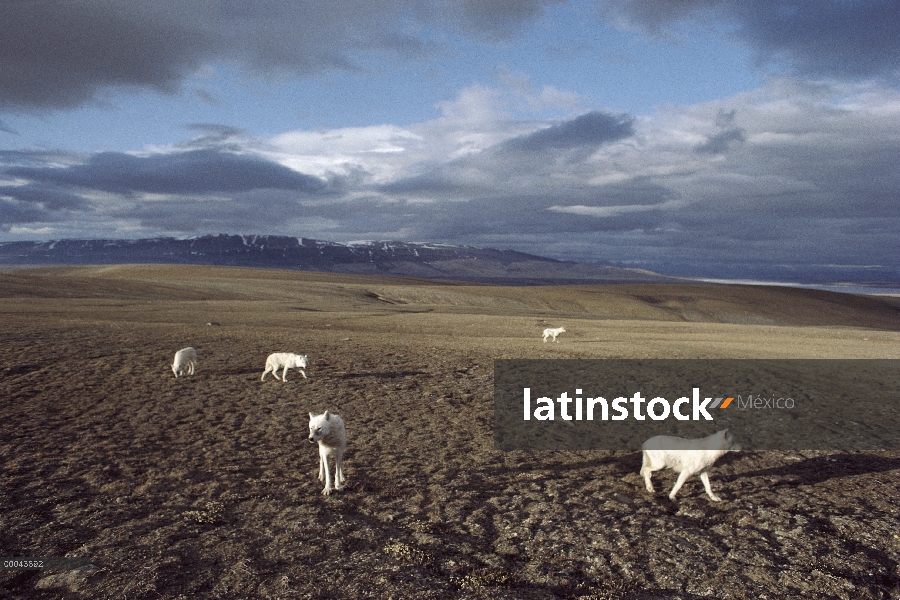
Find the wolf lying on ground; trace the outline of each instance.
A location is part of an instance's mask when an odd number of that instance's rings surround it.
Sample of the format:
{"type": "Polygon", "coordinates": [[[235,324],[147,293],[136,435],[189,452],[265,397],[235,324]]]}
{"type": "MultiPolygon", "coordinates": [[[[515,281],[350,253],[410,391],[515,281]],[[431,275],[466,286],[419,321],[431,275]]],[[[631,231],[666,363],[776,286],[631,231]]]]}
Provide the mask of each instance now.
{"type": "Polygon", "coordinates": [[[325,482],[325,487],[322,491],[322,495],[330,495],[333,490],[340,490],[345,479],[342,470],[342,461],[347,442],[345,426],[340,416],[326,411],[320,415],[314,415],[311,411],[309,426],[310,434],[308,440],[313,443],[318,442],[320,459],[318,479],[325,482]],[[328,458],[333,456],[335,465],[335,472],[333,481],[329,471],[328,458]]]}
{"type": "Polygon", "coordinates": [[[722,500],[712,492],[707,471],[717,459],[730,451],[740,450],[739,446],[734,443],[733,438],[725,429],[706,437],[698,439],[688,439],[672,436],[656,436],[647,440],[643,445],[643,464],[640,472],[644,479],[648,492],[655,492],[650,478],[653,472],[668,467],[680,473],[668,497],[672,500],[689,477],[698,473],[708,495],[714,501],[722,500]]]}
{"type": "Polygon", "coordinates": [[[262,374],[261,381],[264,380],[266,374],[272,372],[275,378],[286,382],[286,373],[289,368],[298,368],[303,377],[307,378],[306,374],[304,370],[308,365],[308,355],[299,355],[291,353],[272,353],[267,358],[264,374],[262,374]],[[283,367],[282,377],[280,379],[276,370],[283,367]]]}
{"type": "Polygon", "coordinates": [[[196,350],[192,347],[188,347],[178,351],[175,355],[172,369],[176,378],[181,374],[189,374],[193,375],[195,370],[195,366],[198,361],[198,356],[196,350]]]}
{"type": "Polygon", "coordinates": [[[552,341],[559,343],[557,338],[561,333],[565,333],[567,331],[562,327],[558,328],[548,328],[544,329],[543,334],[543,342],[547,343],[547,338],[552,337],[552,341]]]}

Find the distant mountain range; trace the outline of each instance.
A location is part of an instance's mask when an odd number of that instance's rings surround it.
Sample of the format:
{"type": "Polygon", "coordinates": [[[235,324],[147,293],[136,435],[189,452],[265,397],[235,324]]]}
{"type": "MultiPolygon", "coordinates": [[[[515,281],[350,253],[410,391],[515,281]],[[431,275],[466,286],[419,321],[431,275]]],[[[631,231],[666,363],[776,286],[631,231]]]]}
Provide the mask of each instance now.
{"type": "Polygon", "coordinates": [[[0,242],[0,266],[26,266],[105,264],[193,264],[290,269],[326,272],[400,276],[512,285],[611,283],[648,283],[671,282],[680,280],[644,270],[590,265],[561,261],[514,251],[454,245],[399,242],[375,242],[344,244],[295,237],[260,235],[247,236],[219,234],[186,239],[158,238],[131,240],[64,240],[45,242],[0,242]]]}

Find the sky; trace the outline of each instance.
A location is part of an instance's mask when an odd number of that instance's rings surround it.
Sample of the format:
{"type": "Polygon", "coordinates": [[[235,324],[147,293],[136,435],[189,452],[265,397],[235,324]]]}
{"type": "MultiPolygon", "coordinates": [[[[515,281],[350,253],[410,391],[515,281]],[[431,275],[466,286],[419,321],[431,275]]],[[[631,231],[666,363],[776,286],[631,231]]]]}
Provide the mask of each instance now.
{"type": "Polygon", "coordinates": [[[900,16],[896,0],[624,0],[341,0],[175,0],[141,3],[130,0],[9,0],[0,4],[0,241],[53,239],[183,237],[222,233],[286,235],[332,241],[395,240],[507,248],[554,258],[708,277],[798,275],[826,270],[838,279],[900,279],[900,16]]]}

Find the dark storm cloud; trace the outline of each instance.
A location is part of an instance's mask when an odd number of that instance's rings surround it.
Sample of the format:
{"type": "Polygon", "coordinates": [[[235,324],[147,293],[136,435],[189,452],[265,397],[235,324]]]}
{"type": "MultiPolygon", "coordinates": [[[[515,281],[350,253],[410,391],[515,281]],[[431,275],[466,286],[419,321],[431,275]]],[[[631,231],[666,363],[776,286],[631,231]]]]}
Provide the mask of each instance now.
{"type": "Polygon", "coordinates": [[[751,2],[740,0],[631,0],[624,3],[606,1],[607,10],[657,34],[671,24],[692,19],[722,18],[736,27],[734,34],[749,45],[760,61],[786,65],[800,74],[854,79],[875,76],[896,77],[900,61],[900,11],[896,0],[834,1],[808,0],[762,0],[751,2]]]}
{"type": "MultiPolygon", "coordinates": [[[[67,213],[90,210],[90,203],[80,196],[58,186],[32,182],[20,185],[0,185],[0,228],[5,229],[12,225],[42,222],[64,219],[67,213]]],[[[25,162],[38,160],[24,153],[0,153],[0,161],[14,159],[25,162]]]]}
{"type": "Polygon", "coordinates": [[[36,223],[50,220],[52,217],[52,213],[38,205],[17,202],[8,200],[3,198],[2,193],[0,193],[0,230],[7,230],[11,225],[36,223]]]}
{"type": "Polygon", "coordinates": [[[320,193],[325,191],[326,183],[319,179],[293,171],[276,163],[250,156],[242,156],[214,150],[195,150],[186,152],[139,157],[118,153],[104,153],[93,155],[84,163],[68,167],[13,167],[5,170],[6,175],[48,185],[65,186],[125,194],[136,192],[167,194],[197,194],[239,192],[257,189],[280,189],[308,193],[320,193]]]}
{"type": "Polygon", "coordinates": [[[209,56],[207,36],[188,21],[180,21],[176,11],[169,15],[140,8],[144,3],[102,2],[38,1],[34,2],[5,2],[0,5],[0,107],[27,108],[60,108],[77,106],[92,98],[97,89],[108,86],[147,86],[163,91],[172,91],[180,80],[209,56]]]}
{"type": "Polygon", "coordinates": [[[81,209],[88,207],[88,202],[78,195],[52,185],[36,184],[16,186],[0,186],[0,198],[7,197],[24,204],[33,205],[38,205],[48,210],[81,209]]]}
{"type": "Polygon", "coordinates": [[[583,148],[594,148],[603,144],[621,140],[634,135],[633,118],[626,115],[617,115],[596,111],[592,111],[573,119],[506,142],[503,147],[508,150],[534,152],[583,148]]]}
{"type": "Polygon", "coordinates": [[[507,34],[541,13],[542,0],[471,0],[460,5],[419,0],[355,0],[303,2],[292,0],[257,0],[248,3],[231,0],[168,0],[164,2],[135,2],[131,0],[40,0],[0,2],[0,109],[59,109],[76,107],[92,100],[100,90],[111,88],[149,88],[168,93],[178,90],[182,82],[204,65],[217,62],[238,64],[252,74],[311,76],[326,70],[361,70],[352,57],[359,52],[384,51],[407,59],[433,52],[436,46],[422,34],[412,36],[408,23],[456,29],[475,38],[493,38],[507,34]]]}
{"type": "Polygon", "coordinates": [[[734,2],[733,12],[741,24],[739,35],[751,44],[762,58],[779,60],[783,56],[799,70],[807,74],[855,78],[883,74],[896,76],[900,62],[900,8],[895,0],[876,0],[829,2],[814,0],[775,1],[767,2],[734,2]]]}

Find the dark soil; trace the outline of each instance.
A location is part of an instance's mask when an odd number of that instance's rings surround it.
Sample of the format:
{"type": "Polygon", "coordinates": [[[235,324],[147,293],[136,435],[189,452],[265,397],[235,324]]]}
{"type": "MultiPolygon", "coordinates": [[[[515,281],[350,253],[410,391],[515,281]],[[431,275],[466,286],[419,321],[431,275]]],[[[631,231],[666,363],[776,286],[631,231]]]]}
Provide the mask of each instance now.
{"type": "MultiPolygon", "coordinates": [[[[590,346],[577,333],[603,323],[556,308],[467,307],[384,303],[387,294],[341,280],[333,283],[286,279],[297,293],[254,281],[205,282],[200,298],[178,296],[191,282],[119,285],[116,272],[87,290],[55,273],[0,301],[0,557],[88,557],[91,566],[76,570],[0,570],[0,598],[736,598],[900,598],[900,452],[743,452],[726,455],[712,470],[712,485],[723,502],[710,502],[697,478],[688,481],[674,502],[665,495],[676,477],[670,470],[656,475],[657,494],[644,491],[638,452],[502,452],[493,450],[492,363],[493,358],[654,355],[646,344],[590,346]],[[347,424],[346,488],[328,497],[321,495],[316,446],[307,441],[308,411],[339,413],[347,424]],[[287,382],[260,379],[267,354],[276,350],[310,354],[309,380],[290,370],[287,382]],[[174,378],[170,366],[175,350],[191,344],[201,359],[196,375],[174,378]],[[561,322],[572,332],[557,345],[540,343],[539,326],[561,322]]],[[[823,333],[881,342],[870,354],[886,358],[897,333],[848,327],[823,333]]],[[[686,356],[704,355],[679,328],[656,333],[660,348],[681,348],[686,356]]],[[[774,334],[746,325],[742,335],[765,347],[774,334]]],[[[637,323],[618,325],[643,336],[637,323]]]]}

